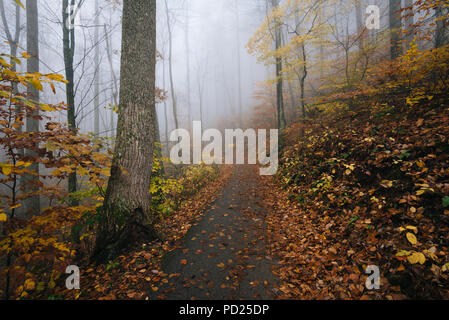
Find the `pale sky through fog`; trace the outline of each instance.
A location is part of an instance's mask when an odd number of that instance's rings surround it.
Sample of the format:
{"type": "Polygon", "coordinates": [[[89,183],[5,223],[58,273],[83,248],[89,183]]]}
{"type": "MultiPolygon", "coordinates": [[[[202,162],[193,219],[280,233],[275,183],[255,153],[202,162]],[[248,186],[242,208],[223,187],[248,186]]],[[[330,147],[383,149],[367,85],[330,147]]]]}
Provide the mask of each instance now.
{"type": "MultiPolygon", "coordinates": [[[[203,111],[205,126],[213,126],[217,124],[215,120],[230,120],[232,113],[238,111],[237,27],[237,21],[235,13],[235,0],[189,0],[190,19],[189,26],[189,41],[192,120],[199,120],[199,100],[198,83],[204,83],[203,94],[203,111]]],[[[95,41],[94,36],[95,24],[95,0],[85,0],[76,27],[75,76],[77,123],[83,132],[93,131],[94,94],[93,83],[95,74],[99,74],[101,115],[101,132],[109,134],[111,123],[111,114],[109,106],[112,102],[113,81],[107,55],[104,28],[106,23],[106,32],[110,35],[114,74],[119,78],[120,64],[121,29],[121,6],[113,5],[114,1],[100,0],[100,26],[99,30],[100,68],[96,67],[94,63],[95,41]]],[[[241,79],[242,105],[245,110],[250,110],[254,104],[252,97],[255,89],[254,82],[263,80],[266,75],[266,68],[256,62],[255,58],[247,53],[246,44],[263,19],[265,13],[260,0],[239,0],[240,42],[238,46],[241,58],[241,79]]],[[[64,74],[63,52],[62,47],[61,0],[38,0],[39,12],[41,72],[46,73],[54,72],[64,74]]],[[[175,92],[177,98],[180,121],[184,127],[187,119],[186,49],[185,32],[186,0],[168,0],[173,34],[173,72],[175,92]]],[[[164,0],[158,0],[158,29],[158,51],[166,51],[165,58],[168,59],[168,39],[164,0]]],[[[62,84],[57,86],[57,96],[48,87],[42,95],[42,100],[51,103],[57,103],[65,100],[65,88],[62,84]]],[[[5,1],[6,14],[12,32],[14,32],[14,1],[5,1]]],[[[26,15],[24,10],[21,17],[22,32],[20,43],[26,49],[26,15]]],[[[164,107],[161,103],[157,108],[160,120],[161,132],[165,132],[164,107]]],[[[169,129],[173,130],[173,121],[171,99],[167,101],[169,129]]],[[[162,63],[158,63],[157,86],[163,88],[162,63]]],[[[2,51],[8,51],[4,32],[2,32],[2,51]]],[[[168,61],[166,61],[166,81],[165,88],[169,91],[168,61]]],[[[57,116],[60,121],[66,122],[65,112],[57,116]]]]}

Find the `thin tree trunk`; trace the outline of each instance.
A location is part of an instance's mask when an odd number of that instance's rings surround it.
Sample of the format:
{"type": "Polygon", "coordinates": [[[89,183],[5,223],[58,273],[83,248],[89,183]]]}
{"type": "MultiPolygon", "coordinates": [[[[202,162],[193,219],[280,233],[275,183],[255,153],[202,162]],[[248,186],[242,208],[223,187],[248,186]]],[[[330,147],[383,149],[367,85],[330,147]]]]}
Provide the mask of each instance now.
{"type": "Polygon", "coordinates": [[[237,52],[237,68],[238,72],[237,76],[238,80],[238,96],[239,118],[239,122],[241,128],[243,125],[242,121],[243,109],[242,94],[241,73],[241,63],[240,42],[240,17],[239,13],[238,0],[235,0],[235,7],[236,29],[236,42],[237,44],[236,48],[237,52]]]}
{"type": "MultiPolygon", "coordinates": [[[[167,99],[164,99],[164,103],[163,101],[164,107],[164,111],[165,129],[165,141],[168,145],[169,138],[168,129],[169,131],[168,124],[168,108],[167,99]]],[[[165,57],[162,62],[163,66],[163,89],[165,92],[166,88],[166,70],[165,57]]]]}
{"type": "MultiPolygon", "coordinates": [[[[75,29],[73,24],[75,18],[73,14],[69,15],[67,11],[69,7],[69,0],[63,0],[62,11],[63,45],[63,51],[65,70],[67,83],[66,86],[66,96],[68,108],[67,111],[67,120],[70,128],[73,132],[77,132],[75,109],[74,73],[73,60],[74,62],[75,40],[75,29]],[[73,26],[72,29],[68,28],[69,24],[73,26]]],[[[69,175],[68,188],[69,193],[74,193],[77,189],[77,174],[76,171],[69,175]]],[[[78,205],[78,201],[72,200],[70,205],[74,206],[78,205]]],[[[70,5],[74,8],[75,4],[75,0],[71,0],[70,5]]]]}
{"type": "Polygon", "coordinates": [[[186,62],[186,77],[187,95],[188,117],[188,128],[192,129],[192,111],[191,98],[190,65],[190,51],[189,30],[190,32],[189,23],[190,22],[189,15],[189,11],[188,0],[186,3],[187,8],[186,9],[186,23],[185,30],[186,62]]]}
{"type": "Polygon", "coordinates": [[[170,20],[169,11],[168,7],[167,0],[164,0],[165,4],[166,12],[167,25],[169,38],[169,71],[170,85],[171,93],[173,108],[173,113],[175,124],[175,128],[179,130],[179,123],[176,97],[175,95],[174,82],[173,75],[172,54],[172,45],[173,47],[172,38],[172,33],[170,20]]]}
{"type": "Polygon", "coordinates": [[[301,47],[302,47],[303,61],[303,73],[300,81],[301,93],[301,104],[303,120],[304,122],[306,118],[307,117],[305,103],[305,81],[307,77],[308,73],[307,64],[307,59],[305,47],[304,42],[301,47]]]}
{"type": "Polygon", "coordinates": [[[94,256],[97,261],[106,261],[116,256],[124,250],[133,248],[142,241],[148,241],[154,238],[155,234],[152,227],[155,221],[155,217],[151,211],[150,179],[152,174],[154,145],[156,139],[155,120],[156,115],[155,102],[156,30],[156,0],[124,0],[123,9],[122,46],[119,117],[113,163],[98,231],[94,256]]]}
{"type": "MultiPolygon", "coordinates": [[[[21,10],[20,6],[16,3],[15,10],[15,29],[14,38],[11,34],[5,12],[3,0],[0,0],[0,11],[1,17],[6,35],[6,38],[9,44],[10,48],[10,56],[11,54],[10,63],[12,66],[11,70],[16,72],[17,68],[17,64],[14,58],[12,57],[16,57],[21,33],[21,10]]],[[[16,82],[12,84],[13,89],[13,93],[18,93],[18,86],[16,82]]],[[[19,150],[19,153],[23,155],[25,150],[21,149],[23,150],[19,150]]],[[[15,110],[20,113],[19,107],[15,110]]],[[[22,127],[20,127],[19,130],[22,131],[22,127]]]]}
{"type": "MultiPolygon", "coordinates": [[[[113,106],[118,106],[119,102],[118,101],[118,93],[119,91],[117,78],[114,71],[113,63],[112,58],[112,54],[109,35],[107,31],[106,25],[104,25],[104,33],[106,45],[107,59],[108,57],[109,66],[113,83],[112,95],[113,101],[113,106]]],[[[111,134],[111,138],[115,138],[115,133],[114,135],[115,130],[114,121],[114,115],[115,111],[111,110],[111,116],[110,120],[111,120],[110,126],[111,134]]]]}
{"type": "Polygon", "coordinates": [[[99,4],[98,0],[95,0],[95,20],[94,43],[95,47],[94,60],[95,67],[94,92],[94,133],[96,138],[99,138],[100,128],[100,90],[99,86],[101,69],[100,64],[100,58],[99,35],[99,4]]]}
{"type": "Polygon", "coordinates": [[[292,115],[292,123],[296,118],[297,117],[296,110],[296,105],[294,92],[293,88],[292,81],[289,81],[288,83],[288,87],[290,98],[290,103],[292,115]]]}
{"type": "MultiPolygon", "coordinates": [[[[277,102],[278,124],[278,129],[282,131],[286,128],[286,123],[284,109],[283,91],[282,58],[277,56],[276,61],[276,80],[277,102]]],[[[278,50],[281,46],[281,25],[277,18],[274,22],[275,24],[275,49],[278,50]]],[[[279,6],[279,0],[271,0],[273,10],[276,10],[279,6]]]]}
{"type": "MultiPolygon", "coordinates": [[[[38,11],[37,1],[33,0],[26,0],[27,24],[27,53],[32,56],[27,61],[27,73],[39,73],[39,34],[38,11]]],[[[24,192],[38,192],[40,188],[39,169],[39,163],[34,163],[30,166],[30,170],[37,174],[37,176],[27,175],[24,178],[24,192]]],[[[24,202],[25,210],[37,215],[40,211],[40,198],[38,194],[25,199],[24,202]]],[[[26,130],[28,133],[39,132],[39,121],[37,118],[39,114],[38,110],[34,110],[32,117],[27,118],[26,125],[26,130]]],[[[28,86],[27,92],[31,99],[37,103],[39,102],[40,97],[39,90],[38,90],[32,86],[28,86]]],[[[33,157],[37,156],[36,152],[26,149],[25,152],[25,156],[33,157]]]]}

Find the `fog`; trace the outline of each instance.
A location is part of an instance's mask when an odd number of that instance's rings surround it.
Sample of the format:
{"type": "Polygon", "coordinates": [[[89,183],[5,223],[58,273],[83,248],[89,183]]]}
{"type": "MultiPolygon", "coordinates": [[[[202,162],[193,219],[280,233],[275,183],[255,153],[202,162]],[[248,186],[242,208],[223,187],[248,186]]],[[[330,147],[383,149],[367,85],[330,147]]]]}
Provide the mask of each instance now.
{"type": "MultiPolygon", "coordinates": [[[[172,70],[174,94],[178,108],[179,127],[190,128],[189,121],[202,119],[204,128],[224,125],[237,127],[240,123],[240,115],[251,111],[255,103],[253,96],[257,83],[265,79],[267,67],[257,63],[256,58],[248,54],[246,44],[260,24],[266,13],[264,1],[244,0],[167,0],[167,6],[172,38],[172,70]]],[[[113,111],[115,89],[114,76],[119,89],[121,36],[121,1],[99,0],[98,5],[98,20],[96,20],[96,0],[84,0],[75,21],[75,51],[74,55],[76,123],[83,133],[94,132],[95,123],[95,105],[99,104],[99,135],[113,137],[118,116],[113,111]],[[99,55],[96,60],[96,48],[99,55]]],[[[40,72],[65,74],[62,33],[62,0],[38,0],[40,37],[39,41],[40,59],[40,72]]],[[[169,69],[169,40],[165,0],[157,2],[157,49],[162,56],[157,65],[156,87],[167,91],[167,100],[157,104],[161,140],[166,140],[166,134],[175,128],[169,69]]],[[[41,102],[56,103],[66,101],[64,84],[58,84],[56,95],[47,87],[41,95],[41,102]]],[[[6,22],[11,33],[15,33],[15,1],[5,0],[4,5],[6,22]]],[[[26,51],[26,12],[21,10],[19,45],[26,51]]],[[[10,52],[5,32],[1,32],[1,52],[10,52]]],[[[57,121],[66,122],[66,112],[60,112],[56,115],[57,121]]],[[[17,70],[25,72],[26,63],[22,63],[17,70]]],[[[0,26],[5,31],[5,23],[0,26]]]]}
{"type": "MultiPolygon", "coordinates": [[[[191,120],[201,120],[199,105],[203,105],[203,117],[204,127],[218,125],[225,119],[238,122],[241,107],[243,113],[250,111],[254,104],[253,95],[257,82],[263,80],[266,75],[266,68],[262,65],[258,64],[255,58],[247,53],[246,44],[259,25],[265,14],[264,7],[259,5],[256,1],[241,1],[217,0],[212,1],[196,0],[192,1],[167,1],[173,26],[173,64],[175,88],[175,97],[180,105],[180,119],[184,126],[189,122],[189,98],[190,100],[191,120]],[[190,78],[190,98],[187,93],[189,92],[187,78],[190,78]],[[188,42],[186,42],[186,28],[188,28],[188,42]],[[200,99],[200,89],[202,93],[202,103],[200,99]],[[240,90],[239,87],[239,73],[240,75],[240,90]],[[190,60],[189,65],[186,58],[190,60]]],[[[164,6],[160,4],[158,15],[158,49],[166,59],[168,55],[168,49],[167,22],[165,16],[160,12],[165,10],[164,6]]],[[[167,74],[165,85],[163,81],[163,63],[169,63],[165,61],[158,64],[158,86],[168,90],[169,83],[167,74]]],[[[164,108],[160,105],[158,112],[162,122],[164,108]]],[[[173,123],[173,115],[169,112],[169,124],[173,123]]],[[[169,102],[173,102],[170,96],[169,102]]]]}

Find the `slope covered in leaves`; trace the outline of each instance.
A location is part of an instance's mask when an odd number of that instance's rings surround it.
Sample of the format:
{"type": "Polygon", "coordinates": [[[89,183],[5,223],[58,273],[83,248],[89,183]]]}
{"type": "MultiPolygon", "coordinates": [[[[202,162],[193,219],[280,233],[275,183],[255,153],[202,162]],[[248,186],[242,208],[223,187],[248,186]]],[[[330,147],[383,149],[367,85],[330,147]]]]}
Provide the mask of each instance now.
{"type": "Polygon", "coordinates": [[[310,124],[295,124],[287,130],[280,171],[276,179],[264,178],[261,185],[268,213],[268,239],[271,248],[281,260],[275,273],[284,281],[281,287],[283,298],[310,299],[368,299],[449,298],[449,161],[449,109],[443,108],[402,113],[386,106],[365,111],[343,113],[331,119],[312,120],[310,124]],[[378,265],[381,273],[381,290],[368,291],[365,286],[365,271],[368,265],[378,265]]]}

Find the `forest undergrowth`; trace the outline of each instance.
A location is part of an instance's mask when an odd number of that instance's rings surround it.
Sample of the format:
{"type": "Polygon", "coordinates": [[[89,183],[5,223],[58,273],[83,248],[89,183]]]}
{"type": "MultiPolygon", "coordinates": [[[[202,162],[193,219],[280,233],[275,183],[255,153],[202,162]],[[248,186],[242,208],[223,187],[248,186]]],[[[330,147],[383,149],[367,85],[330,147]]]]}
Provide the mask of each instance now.
{"type": "Polygon", "coordinates": [[[449,295],[449,263],[448,259],[449,229],[449,169],[448,165],[449,149],[449,109],[444,105],[436,109],[424,104],[418,109],[404,109],[383,105],[350,111],[336,112],[319,119],[293,125],[284,133],[285,146],[281,161],[281,168],[276,179],[262,178],[261,187],[268,213],[268,237],[270,248],[281,259],[275,272],[283,281],[280,290],[284,299],[446,299],[449,295]],[[381,290],[367,290],[365,286],[366,270],[369,265],[379,266],[381,276],[381,290]]]}

